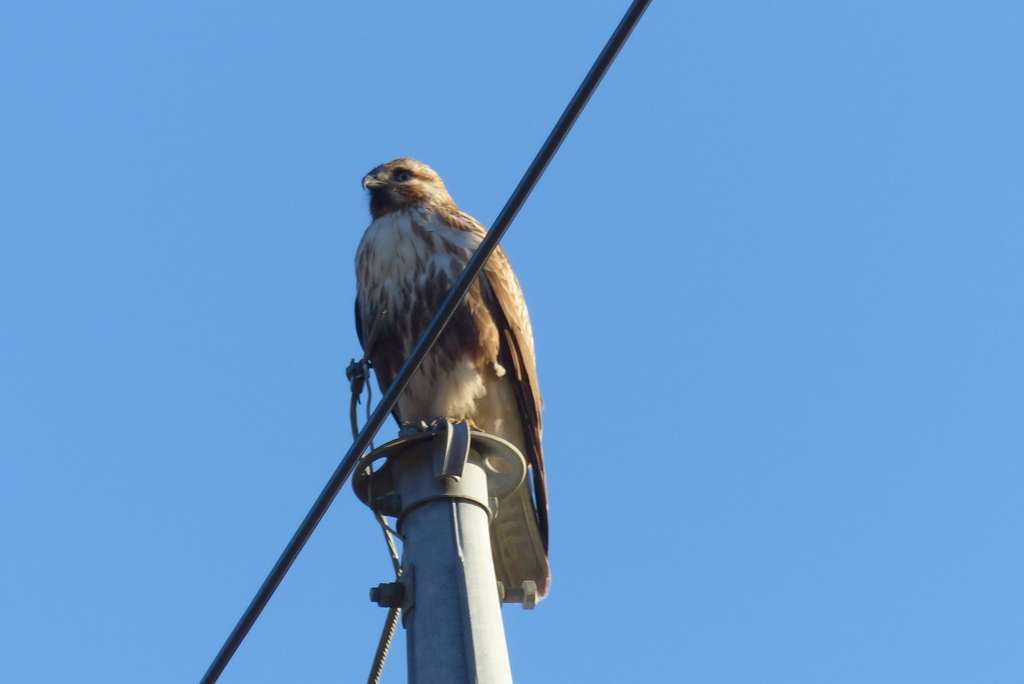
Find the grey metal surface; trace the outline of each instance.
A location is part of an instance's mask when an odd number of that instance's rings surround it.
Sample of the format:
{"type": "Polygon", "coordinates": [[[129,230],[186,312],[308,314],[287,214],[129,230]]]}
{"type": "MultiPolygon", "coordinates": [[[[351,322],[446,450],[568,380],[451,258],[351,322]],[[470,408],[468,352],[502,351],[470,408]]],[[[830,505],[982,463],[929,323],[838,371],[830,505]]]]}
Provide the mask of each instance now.
{"type": "Polygon", "coordinates": [[[490,545],[489,476],[502,480],[485,455],[478,453],[475,432],[468,450],[464,447],[471,434],[464,426],[454,425],[455,431],[442,431],[438,439],[420,439],[402,446],[401,454],[391,460],[390,475],[404,507],[397,526],[404,540],[402,581],[405,585],[403,621],[407,629],[409,681],[414,684],[511,684],[512,680],[490,545]]]}

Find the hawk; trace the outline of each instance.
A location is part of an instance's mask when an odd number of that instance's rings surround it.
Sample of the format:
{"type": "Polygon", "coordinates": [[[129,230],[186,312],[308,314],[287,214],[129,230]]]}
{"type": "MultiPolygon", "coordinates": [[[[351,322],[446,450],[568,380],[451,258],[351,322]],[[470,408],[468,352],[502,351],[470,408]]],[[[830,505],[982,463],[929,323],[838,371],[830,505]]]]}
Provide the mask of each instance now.
{"type": "MultiPolygon", "coordinates": [[[[497,578],[508,587],[520,587],[525,579],[536,581],[539,598],[547,594],[549,584],[547,492],[541,442],[541,399],[538,387],[532,330],[521,288],[502,247],[498,247],[396,405],[395,416],[401,422],[428,422],[437,417],[470,421],[476,428],[508,440],[523,453],[532,473],[532,496],[529,477],[500,507],[491,527],[492,552],[497,578]]],[[[356,315],[357,332],[364,348],[373,329],[378,326],[373,348],[368,350],[381,390],[385,392],[487,232],[480,223],[457,207],[437,173],[423,163],[403,157],[374,168],[361,182],[368,191],[372,220],[360,242],[356,258],[357,286],[356,315]]]]}

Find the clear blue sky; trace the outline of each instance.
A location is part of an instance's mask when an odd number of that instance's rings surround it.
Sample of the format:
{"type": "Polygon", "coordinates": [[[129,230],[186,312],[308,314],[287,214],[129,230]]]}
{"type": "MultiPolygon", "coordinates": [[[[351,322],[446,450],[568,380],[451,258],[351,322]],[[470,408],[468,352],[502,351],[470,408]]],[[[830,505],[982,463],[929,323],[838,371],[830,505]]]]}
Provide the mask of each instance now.
{"type": "MultiPolygon", "coordinates": [[[[520,682],[1024,682],[1024,273],[1024,7],[1018,2],[655,2],[505,240],[531,306],[539,356],[551,493],[553,590],[535,612],[505,609],[514,672],[520,682]]],[[[332,2],[4,3],[0,12],[0,680],[13,683],[197,681],[349,444],[345,366],[359,351],[352,324],[353,254],[369,218],[359,178],[379,162],[410,155],[434,166],[464,209],[490,224],[626,7],[627,2],[332,2]]],[[[225,673],[223,683],[362,681],[384,616],[366,594],[391,571],[378,528],[346,488],[225,673]]],[[[405,682],[404,642],[398,641],[384,681],[405,682]]]]}

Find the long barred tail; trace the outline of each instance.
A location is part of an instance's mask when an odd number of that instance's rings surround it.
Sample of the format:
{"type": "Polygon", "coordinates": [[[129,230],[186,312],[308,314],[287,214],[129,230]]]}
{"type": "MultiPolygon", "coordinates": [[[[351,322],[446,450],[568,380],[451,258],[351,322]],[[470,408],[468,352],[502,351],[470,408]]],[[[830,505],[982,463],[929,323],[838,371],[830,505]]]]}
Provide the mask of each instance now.
{"type": "Polygon", "coordinates": [[[536,520],[528,483],[524,482],[512,495],[499,503],[497,515],[491,526],[491,537],[492,551],[497,579],[508,588],[519,588],[526,579],[536,582],[539,599],[547,595],[550,583],[550,569],[536,520]]]}

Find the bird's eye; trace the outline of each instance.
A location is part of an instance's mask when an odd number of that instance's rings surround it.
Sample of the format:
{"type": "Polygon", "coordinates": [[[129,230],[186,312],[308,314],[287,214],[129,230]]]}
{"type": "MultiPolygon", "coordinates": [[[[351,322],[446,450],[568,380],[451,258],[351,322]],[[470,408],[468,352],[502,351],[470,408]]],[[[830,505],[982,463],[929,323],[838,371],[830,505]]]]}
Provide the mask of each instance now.
{"type": "Polygon", "coordinates": [[[412,178],[412,174],[408,170],[400,169],[395,172],[392,177],[397,182],[401,183],[408,182],[412,178]]]}

